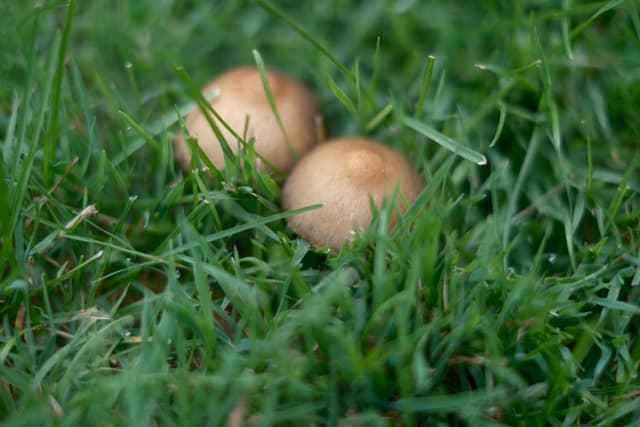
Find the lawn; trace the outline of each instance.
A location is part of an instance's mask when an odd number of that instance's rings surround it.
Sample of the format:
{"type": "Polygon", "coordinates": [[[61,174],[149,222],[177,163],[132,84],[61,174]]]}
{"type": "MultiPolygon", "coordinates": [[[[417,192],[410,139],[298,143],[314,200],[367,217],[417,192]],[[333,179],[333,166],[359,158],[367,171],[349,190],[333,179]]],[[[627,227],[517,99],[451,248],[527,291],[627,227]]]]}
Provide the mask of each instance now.
{"type": "Polygon", "coordinates": [[[200,426],[286,426],[639,425],[640,416],[640,4],[637,0],[379,0],[59,1],[0,1],[0,423],[4,426],[200,426]],[[312,246],[289,229],[279,202],[283,177],[244,167],[179,169],[173,158],[172,139],[184,129],[181,116],[201,100],[198,88],[225,70],[241,64],[262,64],[300,78],[316,92],[322,107],[327,138],[359,134],[389,144],[407,155],[427,184],[393,230],[386,231],[392,205],[376,211],[372,224],[336,253],[312,246]]]}

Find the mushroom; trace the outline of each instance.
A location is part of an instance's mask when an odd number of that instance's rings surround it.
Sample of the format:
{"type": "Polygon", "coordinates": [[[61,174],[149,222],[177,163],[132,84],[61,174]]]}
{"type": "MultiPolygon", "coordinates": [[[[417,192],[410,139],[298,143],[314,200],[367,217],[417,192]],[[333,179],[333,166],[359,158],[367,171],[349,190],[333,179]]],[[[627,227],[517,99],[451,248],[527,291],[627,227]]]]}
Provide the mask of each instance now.
{"type": "MultiPolygon", "coordinates": [[[[291,77],[275,71],[268,70],[266,74],[276,107],[286,135],[282,131],[267,98],[260,73],[256,67],[244,66],[227,71],[204,87],[203,94],[212,93],[213,97],[209,102],[222,119],[241,137],[248,139],[255,137],[255,150],[271,165],[281,172],[289,172],[297,158],[316,145],[318,132],[319,107],[315,96],[307,86],[291,77]],[[248,128],[245,136],[245,127],[248,119],[248,128]]],[[[217,169],[224,168],[224,155],[219,141],[201,110],[196,108],[185,117],[185,125],[190,135],[196,138],[201,148],[217,169]]],[[[182,168],[188,170],[191,159],[191,150],[180,133],[174,141],[174,153],[177,161],[182,168]]],[[[239,150],[237,138],[214,117],[214,121],[231,150],[236,154],[239,150]]],[[[258,168],[265,169],[263,162],[256,162],[258,168]]]]}
{"type": "MultiPolygon", "coordinates": [[[[406,158],[398,151],[388,146],[360,137],[346,137],[333,140],[320,145],[300,160],[289,176],[282,189],[282,206],[285,211],[323,203],[323,207],[291,216],[287,219],[289,226],[300,236],[308,240],[315,246],[328,245],[334,252],[338,252],[343,243],[351,239],[357,231],[364,229],[372,221],[369,196],[379,208],[398,184],[396,204],[401,212],[417,197],[423,186],[422,180],[406,158]]],[[[396,221],[392,218],[392,225],[396,221]]]]}

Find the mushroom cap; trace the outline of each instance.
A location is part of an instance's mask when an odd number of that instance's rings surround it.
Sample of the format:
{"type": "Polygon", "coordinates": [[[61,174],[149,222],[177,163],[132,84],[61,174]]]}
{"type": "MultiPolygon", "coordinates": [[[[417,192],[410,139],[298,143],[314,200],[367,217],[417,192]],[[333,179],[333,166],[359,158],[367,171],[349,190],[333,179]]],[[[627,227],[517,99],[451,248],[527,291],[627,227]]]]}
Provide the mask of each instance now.
{"type": "Polygon", "coordinates": [[[369,196],[379,208],[387,196],[391,195],[397,184],[398,188],[396,203],[400,211],[404,211],[409,203],[413,202],[423,187],[423,181],[404,155],[391,147],[360,137],[348,137],[333,140],[320,145],[301,159],[289,176],[282,190],[282,207],[286,210],[296,209],[315,204],[324,204],[321,208],[294,215],[288,218],[288,224],[298,235],[308,240],[315,246],[327,245],[337,253],[344,242],[351,239],[355,233],[367,227],[372,219],[369,196]]]}
{"type": "MultiPolygon", "coordinates": [[[[245,141],[255,137],[255,150],[277,169],[287,173],[298,158],[317,143],[317,120],[320,114],[317,99],[310,89],[296,79],[275,71],[267,70],[266,74],[273,97],[286,134],[286,137],[280,128],[266,96],[260,73],[256,67],[244,66],[227,71],[205,86],[202,91],[206,94],[213,93],[213,98],[208,101],[224,121],[241,137],[245,137],[245,125],[248,116],[248,127],[245,141]]],[[[203,151],[218,169],[224,168],[224,157],[221,145],[202,111],[196,108],[185,117],[185,125],[190,135],[196,138],[203,151]]],[[[192,153],[180,132],[174,141],[174,154],[180,166],[185,170],[189,168],[192,153]]],[[[239,150],[237,138],[216,119],[212,117],[232,151],[236,154],[239,150]]],[[[263,162],[258,162],[257,167],[263,168],[263,162]]]]}

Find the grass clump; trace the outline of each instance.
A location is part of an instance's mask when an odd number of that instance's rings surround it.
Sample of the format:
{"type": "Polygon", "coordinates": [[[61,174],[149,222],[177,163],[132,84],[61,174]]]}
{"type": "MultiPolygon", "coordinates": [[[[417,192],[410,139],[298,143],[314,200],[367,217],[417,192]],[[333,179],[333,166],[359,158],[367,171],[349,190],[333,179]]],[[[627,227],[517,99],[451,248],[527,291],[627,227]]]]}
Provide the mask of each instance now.
{"type": "MultiPolygon", "coordinates": [[[[414,2],[410,1],[338,2],[137,2],[3,2],[0,11],[6,25],[0,26],[0,415],[3,425],[577,425],[633,425],[640,416],[639,362],[640,264],[638,145],[640,138],[640,9],[634,1],[414,2]],[[372,225],[334,256],[312,248],[285,228],[276,178],[241,167],[179,172],[172,159],[171,140],[200,83],[230,66],[252,62],[254,48],[267,66],[282,69],[309,82],[323,101],[328,136],[363,133],[407,152],[427,181],[425,189],[391,234],[385,232],[390,207],[380,209],[372,225]]],[[[236,162],[255,156],[249,143],[236,162]]]]}

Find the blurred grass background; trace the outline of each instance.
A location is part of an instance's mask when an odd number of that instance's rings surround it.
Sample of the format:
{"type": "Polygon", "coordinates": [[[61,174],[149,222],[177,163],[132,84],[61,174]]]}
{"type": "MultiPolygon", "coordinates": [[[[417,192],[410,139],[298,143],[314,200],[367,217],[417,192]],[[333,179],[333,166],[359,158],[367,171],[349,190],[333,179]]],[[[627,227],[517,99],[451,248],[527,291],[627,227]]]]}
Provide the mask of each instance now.
{"type": "Polygon", "coordinates": [[[0,3],[0,125],[2,159],[0,175],[0,419],[4,425],[616,425],[634,425],[640,417],[638,316],[640,312],[640,262],[638,145],[640,131],[640,5],[637,1],[501,1],[331,0],[320,2],[272,1],[160,1],[110,2],[12,1],[0,3]],[[171,138],[178,131],[178,113],[193,104],[192,90],[227,68],[253,62],[255,48],[269,66],[299,77],[315,89],[323,104],[328,137],[362,133],[397,147],[411,157],[428,185],[393,234],[383,232],[387,209],[380,212],[374,223],[336,256],[312,248],[289,231],[280,212],[277,181],[253,171],[179,172],[171,157],[171,138]],[[481,167],[449,152],[407,125],[408,117],[486,156],[489,164],[481,167]]]}

